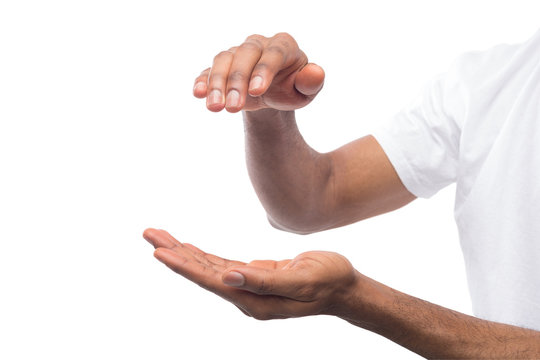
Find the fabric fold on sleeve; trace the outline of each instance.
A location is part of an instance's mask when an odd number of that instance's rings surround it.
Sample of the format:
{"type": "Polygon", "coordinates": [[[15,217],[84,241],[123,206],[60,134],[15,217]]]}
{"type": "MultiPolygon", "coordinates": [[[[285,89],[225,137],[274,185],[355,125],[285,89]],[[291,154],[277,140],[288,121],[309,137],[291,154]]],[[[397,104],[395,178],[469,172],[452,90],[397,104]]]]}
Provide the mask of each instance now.
{"type": "Polygon", "coordinates": [[[454,68],[449,71],[440,75],[426,85],[417,98],[395,116],[382,123],[372,134],[382,147],[404,185],[414,195],[421,198],[429,198],[446,186],[456,181],[458,170],[460,129],[457,117],[462,107],[459,102],[464,103],[463,94],[459,85],[458,73],[454,68]],[[447,105],[452,104],[452,109],[447,105]]]}

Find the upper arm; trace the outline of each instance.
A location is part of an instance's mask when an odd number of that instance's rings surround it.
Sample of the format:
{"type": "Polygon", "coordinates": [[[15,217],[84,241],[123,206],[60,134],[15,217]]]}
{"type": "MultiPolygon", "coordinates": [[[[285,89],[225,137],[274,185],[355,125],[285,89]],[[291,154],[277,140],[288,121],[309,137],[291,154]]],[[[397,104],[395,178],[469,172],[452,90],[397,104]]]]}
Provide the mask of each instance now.
{"type": "Polygon", "coordinates": [[[461,131],[470,94],[463,79],[463,68],[470,63],[467,57],[461,57],[447,72],[440,74],[427,84],[414,100],[401,111],[381,124],[374,136],[366,136],[350,143],[332,152],[323,155],[329,158],[331,173],[324,189],[324,215],[325,229],[341,226],[397,209],[409,203],[418,196],[428,198],[444,187],[457,180],[459,164],[461,131]]]}
{"type": "Polygon", "coordinates": [[[329,157],[331,168],[331,172],[324,190],[324,216],[325,220],[324,228],[327,229],[342,226],[397,209],[409,203],[416,198],[402,183],[396,171],[382,148],[372,135],[363,137],[324,155],[329,157]]]}

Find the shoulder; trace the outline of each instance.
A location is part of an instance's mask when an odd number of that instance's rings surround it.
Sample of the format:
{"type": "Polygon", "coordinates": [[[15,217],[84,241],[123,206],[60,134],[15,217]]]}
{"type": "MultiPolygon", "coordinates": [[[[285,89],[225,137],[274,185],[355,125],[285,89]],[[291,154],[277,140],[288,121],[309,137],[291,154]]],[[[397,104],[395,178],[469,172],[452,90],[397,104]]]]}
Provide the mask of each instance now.
{"type": "Polygon", "coordinates": [[[509,44],[505,43],[496,45],[486,49],[466,52],[457,57],[452,64],[449,73],[455,80],[460,82],[469,87],[477,87],[481,86],[487,82],[490,83],[509,79],[508,76],[527,70],[529,65],[535,66],[540,63],[540,30],[525,42],[509,44]]]}

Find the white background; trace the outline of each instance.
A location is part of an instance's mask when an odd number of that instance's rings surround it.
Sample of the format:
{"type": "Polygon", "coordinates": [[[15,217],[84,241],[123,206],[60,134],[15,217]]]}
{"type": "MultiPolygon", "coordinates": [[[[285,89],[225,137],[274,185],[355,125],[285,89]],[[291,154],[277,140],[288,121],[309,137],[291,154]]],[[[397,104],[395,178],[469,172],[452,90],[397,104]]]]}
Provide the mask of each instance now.
{"type": "Polygon", "coordinates": [[[299,125],[307,141],[319,151],[328,151],[363,135],[404,107],[434,75],[445,70],[456,56],[465,51],[487,48],[501,42],[522,42],[539,27],[537,1],[286,1],[1,1],[0,8],[0,359],[219,359],[256,358],[414,359],[418,356],[378,336],[334,318],[327,317],[261,322],[245,317],[236,308],[174,274],[152,257],[152,248],[140,236],[146,227],[165,228],[178,238],[216,254],[241,260],[290,258],[303,251],[318,249],[336,251],[346,255],[359,271],[397,289],[468,314],[470,306],[459,243],[453,219],[453,186],[444,190],[428,201],[418,200],[402,210],[341,229],[308,236],[284,233],[271,228],[250,184],[244,164],[243,131],[240,114],[211,113],[191,94],[194,77],[210,64],[215,53],[238,44],[252,32],[269,36],[282,30],[291,33],[311,59],[325,68],[327,77],[323,91],[313,104],[298,112],[299,125]]]}

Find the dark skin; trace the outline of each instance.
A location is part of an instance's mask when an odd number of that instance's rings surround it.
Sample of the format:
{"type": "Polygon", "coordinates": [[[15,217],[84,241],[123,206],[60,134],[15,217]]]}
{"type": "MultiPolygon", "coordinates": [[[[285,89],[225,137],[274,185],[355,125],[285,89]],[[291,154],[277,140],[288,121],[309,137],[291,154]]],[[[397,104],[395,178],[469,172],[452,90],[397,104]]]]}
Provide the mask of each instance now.
{"type": "MultiPolygon", "coordinates": [[[[310,148],[299,133],[293,111],[310,103],[323,86],[325,72],[316,65],[308,63],[307,58],[290,35],[281,33],[269,38],[257,35],[249,37],[243,44],[221,53],[215,58],[212,67],[204,71],[195,81],[194,95],[205,100],[210,111],[243,111],[246,134],[246,157],[251,180],[272,225],[279,229],[305,234],[345,225],[399,208],[414,200],[414,196],[407,191],[381,148],[373,137],[366,136],[329,153],[321,154],[310,148]]],[[[335,253],[315,251],[304,253],[291,260],[242,262],[224,259],[204,252],[193,245],[181,243],[163,230],[147,229],[142,236],[155,247],[154,256],[174,271],[237,306],[244,314],[262,320],[323,314],[337,316],[355,325],[377,333],[427,358],[500,358],[509,359],[540,358],[540,332],[479,319],[438,306],[392,289],[358,272],[344,256],[335,253]]]]}

